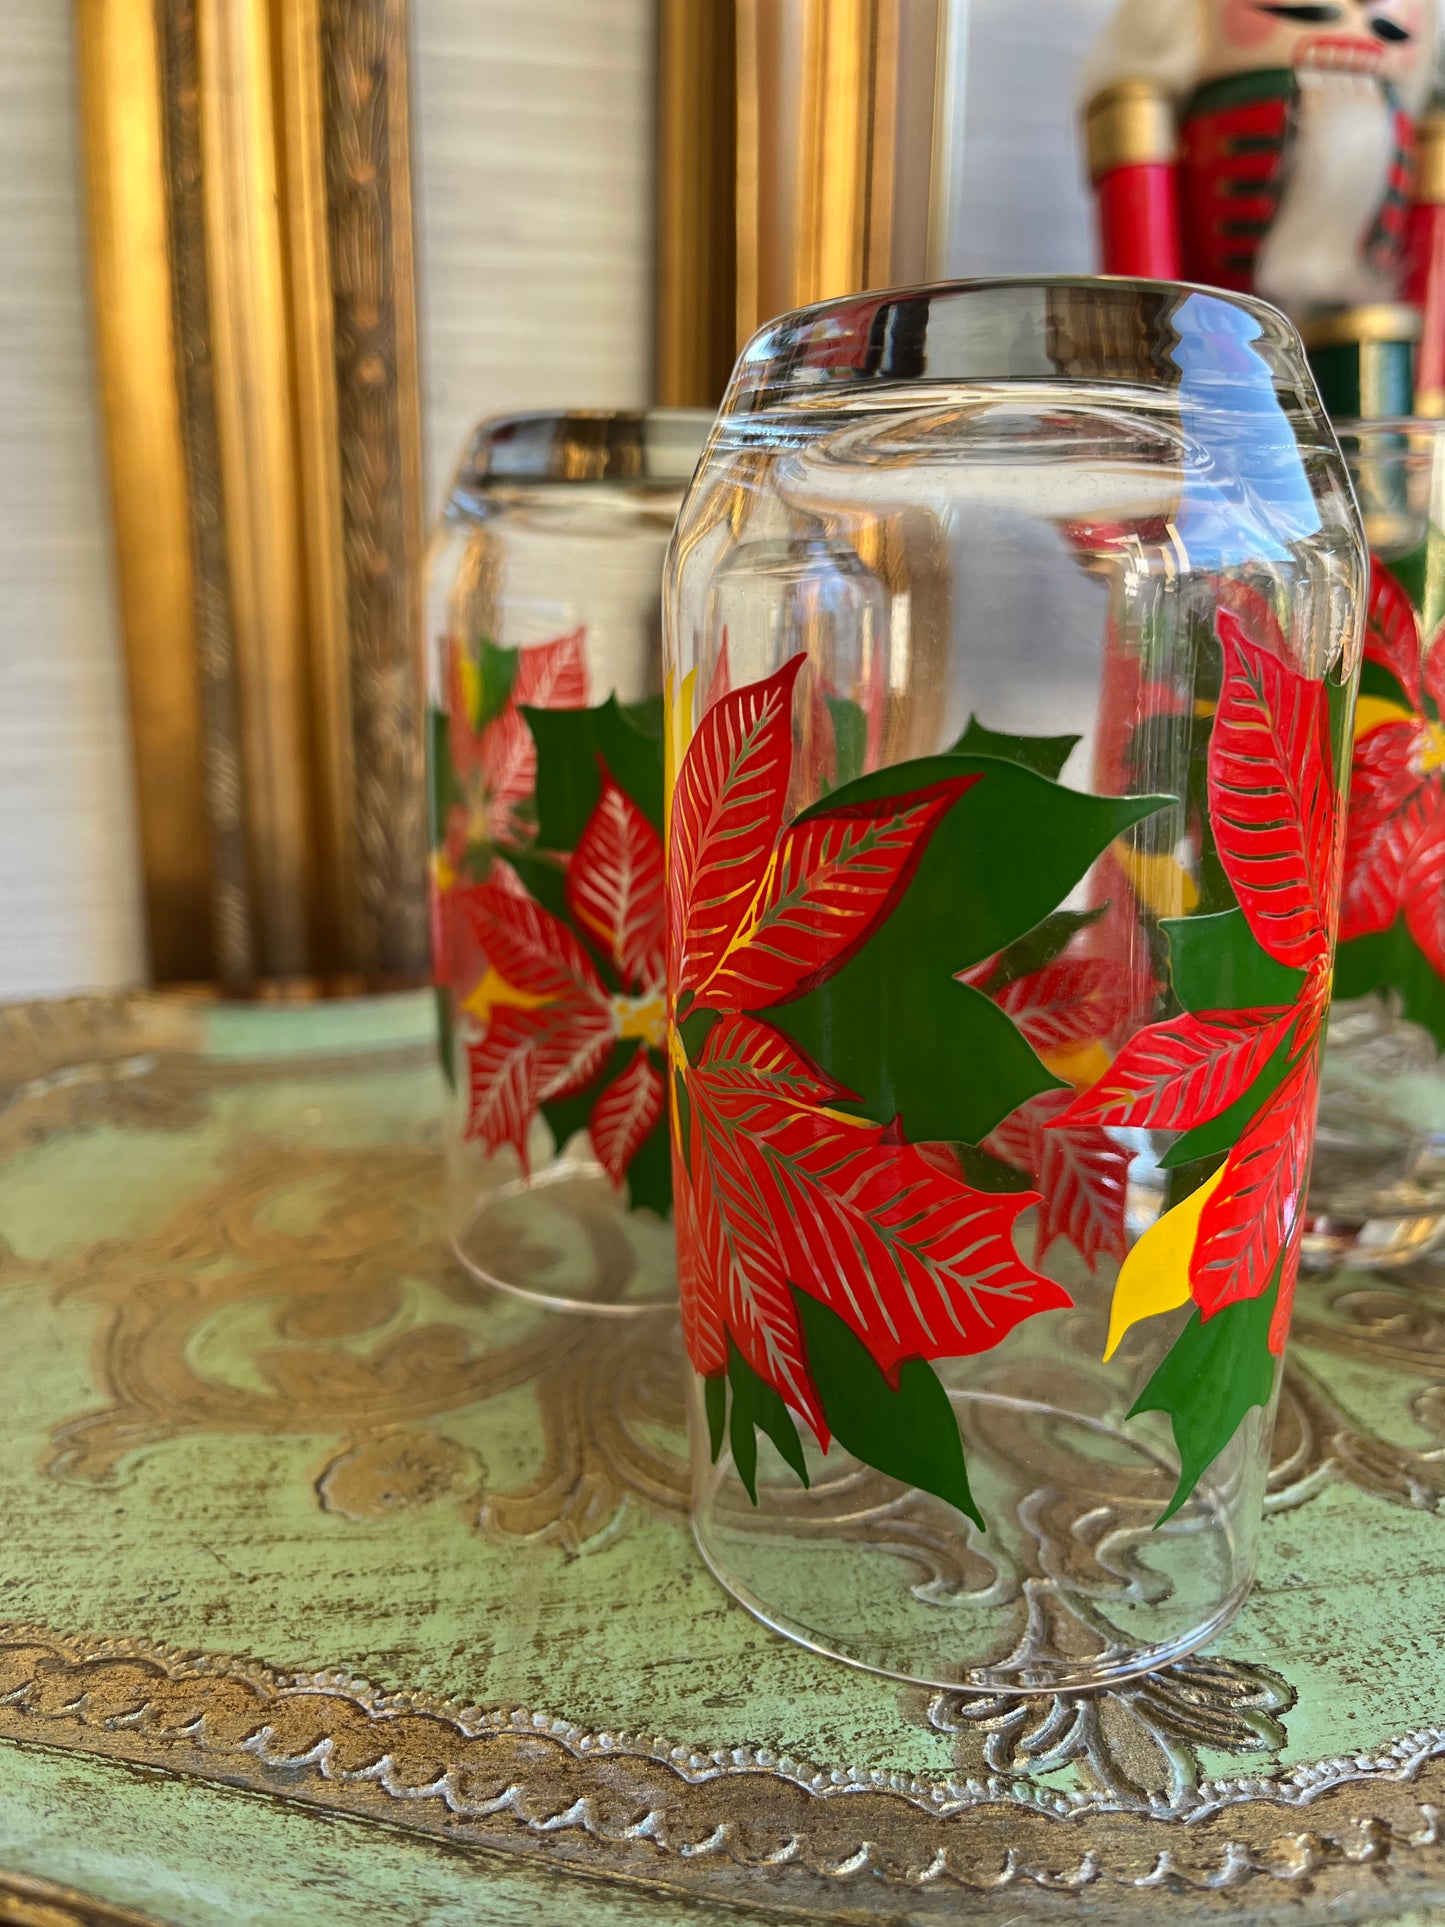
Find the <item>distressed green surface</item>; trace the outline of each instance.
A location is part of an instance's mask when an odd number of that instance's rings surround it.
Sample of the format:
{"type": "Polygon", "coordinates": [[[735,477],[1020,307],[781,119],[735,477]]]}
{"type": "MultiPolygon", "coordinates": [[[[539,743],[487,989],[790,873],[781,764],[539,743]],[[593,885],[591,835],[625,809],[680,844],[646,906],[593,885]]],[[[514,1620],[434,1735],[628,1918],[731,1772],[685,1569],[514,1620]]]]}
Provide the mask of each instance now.
{"type": "MultiPolygon", "coordinates": [[[[334,1431],[194,1433],[143,1445],[105,1482],[52,1476],[44,1469],[53,1432],[106,1402],[97,1373],[98,1308],[82,1292],[56,1297],[40,1274],[103,1240],[136,1236],[196,1198],[247,1145],[352,1151],[435,1136],[440,1087],[431,1068],[383,1053],[373,1065],[315,1063],[317,1037],[346,1052],[428,1035],[430,1006],[424,997],[300,1015],[292,1010],[219,1011],[206,1019],[214,1049],[234,1065],[278,1057],[274,1072],[201,1095],[193,1119],[80,1124],[15,1152],[0,1171],[0,1389],[0,1617],[75,1634],[118,1635],[260,1660],[280,1670],[334,1668],[385,1687],[545,1711],[585,1727],[640,1732],[703,1746],[768,1745],[808,1760],[947,1776],[956,1764],[953,1739],[925,1723],[924,1696],[831,1665],[770,1636],[723,1596],[702,1568],[683,1523],[630,1502],[622,1521],[575,1556],[553,1543],[501,1543],[477,1530],[475,1491],[362,1522],[321,1508],[315,1482],[346,1440],[334,1431]]],[[[1425,1513],[1337,1485],[1266,1526],[1261,1584],[1219,1650],[1278,1670],[1300,1692],[1275,1756],[1203,1756],[1208,1772],[1266,1778],[1298,1763],[1366,1751],[1445,1717],[1445,1525],[1425,1513]]],[[[305,1909],[218,1913],[165,1882],[205,1874],[204,1816],[225,1800],[230,1820],[215,1877],[243,1894],[246,1851],[287,1851],[306,1833],[323,1888],[334,1845],[354,1883],[338,1922],[364,1918],[394,1848],[361,1827],[288,1815],[262,1799],[160,1783],[107,1766],[0,1749],[0,1862],[109,1893],[178,1921],[308,1919],[305,1909]],[[108,1861],[103,1836],[64,1826],[83,1781],[148,1810],[137,1838],[172,1839],[151,1891],[132,1862],[108,1861]]],[[[432,1325],[457,1327],[479,1349],[517,1341],[550,1317],[508,1299],[465,1299],[421,1275],[405,1279],[387,1322],[326,1339],[347,1357],[432,1325]]],[[[542,1466],[545,1445],[534,1392],[524,1385],[425,1422],[470,1453],[488,1490],[514,1491],[542,1466]]],[[[204,1378],[262,1395],[272,1389],[267,1356],[316,1339],[277,1331],[264,1297],[195,1313],[186,1358],[204,1378]]],[[[1411,1415],[1419,1380],[1320,1352],[1308,1360],[1375,1436],[1414,1446],[1438,1443],[1411,1415]]],[[[525,1918],[526,1875],[497,1874],[498,1911],[478,1911],[462,1864],[424,1843],[406,1846],[408,1893],[436,1895],[428,1920],[525,1918]]],[[[305,1197],[287,1200],[288,1230],[304,1230],[305,1197]]],[[[601,1921],[634,1919],[622,1900],[601,1921]]]]}
{"type": "Polygon", "coordinates": [[[791,1912],[767,1914],[594,1878],[583,1883],[538,1861],[475,1851],[462,1855],[427,1840],[400,1842],[394,1831],[291,1807],[270,1797],[176,1780],[149,1772],[26,1747],[0,1746],[0,1865],[142,1912],[179,1927],[377,1927],[548,1927],[583,1906],[594,1927],[662,1927],[669,1919],[705,1927],[737,1927],[758,1917],[785,1924],[800,1918],[791,1912]]]}

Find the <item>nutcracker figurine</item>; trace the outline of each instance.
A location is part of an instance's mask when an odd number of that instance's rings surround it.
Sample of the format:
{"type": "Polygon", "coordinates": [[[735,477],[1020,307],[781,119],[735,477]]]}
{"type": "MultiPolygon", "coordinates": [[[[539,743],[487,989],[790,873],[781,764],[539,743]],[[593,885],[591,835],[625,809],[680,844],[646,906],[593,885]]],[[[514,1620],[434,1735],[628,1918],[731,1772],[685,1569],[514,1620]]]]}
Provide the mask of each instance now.
{"type": "Polygon", "coordinates": [[[1408,257],[1416,233],[1426,258],[1435,259],[1433,206],[1411,216],[1416,125],[1431,91],[1443,0],[1122,0],[1085,70],[1087,135],[1106,272],[1192,280],[1259,295],[1301,319],[1329,310],[1425,300],[1424,267],[1412,274],[1408,257]]]}

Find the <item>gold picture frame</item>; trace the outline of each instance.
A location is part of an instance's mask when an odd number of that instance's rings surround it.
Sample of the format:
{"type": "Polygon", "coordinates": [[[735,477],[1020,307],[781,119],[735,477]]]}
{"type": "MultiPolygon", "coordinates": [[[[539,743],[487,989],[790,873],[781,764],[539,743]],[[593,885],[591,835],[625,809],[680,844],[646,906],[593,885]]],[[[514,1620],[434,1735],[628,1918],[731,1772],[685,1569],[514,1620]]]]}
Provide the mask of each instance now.
{"type": "Polygon", "coordinates": [[[157,980],[215,979],[233,987],[304,976],[410,980],[426,971],[420,411],[407,97],[405,0],[76,0],[96,322],[152,967],[157,980]]]}

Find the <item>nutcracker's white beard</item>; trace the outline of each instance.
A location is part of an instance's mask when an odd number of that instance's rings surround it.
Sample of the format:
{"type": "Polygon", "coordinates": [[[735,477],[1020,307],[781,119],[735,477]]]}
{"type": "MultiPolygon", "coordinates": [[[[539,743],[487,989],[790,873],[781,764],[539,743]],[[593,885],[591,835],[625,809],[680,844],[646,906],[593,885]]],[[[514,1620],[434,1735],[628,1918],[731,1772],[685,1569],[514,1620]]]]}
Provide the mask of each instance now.
{"type": "Polygon", "coordinates": [[[1286,162],[1287,171],[1279,209],[1257,259],[1255,286],[1260,296],[1294,313],[1322,304],[1354,304],[1392,298],[1396,284],[1367,261],[1362,250],[1383,199],[1394,152],[1393,113],[1377,80],[1343,71],[1301,69],[1297,76],[1300,92],[1297,124],[1286,162]]]}

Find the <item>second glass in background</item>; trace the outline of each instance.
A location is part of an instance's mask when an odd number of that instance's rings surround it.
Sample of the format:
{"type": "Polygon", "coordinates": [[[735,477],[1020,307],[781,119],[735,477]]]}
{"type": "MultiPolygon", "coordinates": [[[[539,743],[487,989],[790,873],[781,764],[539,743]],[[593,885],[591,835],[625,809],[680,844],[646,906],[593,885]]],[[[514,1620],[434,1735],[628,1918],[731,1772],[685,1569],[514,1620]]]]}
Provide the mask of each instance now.
{"type": "Polygon", "coordinates": [[[1306,1257],[1317,1263],[1345,1261],[1353,1267],[1398,1264],[1431,1250],[1445,1235],[1445,1076],[1436,1060],[1445,1040],[1445,547],[1445,425],[1423,419],[1344,424],[1339,435],[1361,508],[1372,555],[1369,608],[1352,762],[1338,954],[1322,1088],[1306,1257]]]}
{"type": "Polygon", "coordinates": [[[664,1114],[663,733],[660,660],[660,587],[664,548],[711,419],[702,411],[534,414],[493,419],[476,430],[430,552],[428,626],[431,642],[430,780],[433,832],[434,934],[443,1068],[449,1080],[449,1210],[454,1251],[478,1280],[556,1306],[631,1313],[674,1298],[670,1175],[664,1114]]]}

